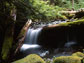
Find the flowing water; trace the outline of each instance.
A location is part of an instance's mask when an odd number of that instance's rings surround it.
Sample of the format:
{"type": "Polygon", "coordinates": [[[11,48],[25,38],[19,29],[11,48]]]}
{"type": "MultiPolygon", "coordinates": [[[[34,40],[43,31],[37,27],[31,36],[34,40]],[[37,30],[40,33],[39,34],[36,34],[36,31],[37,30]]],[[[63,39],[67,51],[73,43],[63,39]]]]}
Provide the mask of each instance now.
{"type": "Polygon", "coordinates": [[[42,29],[43,28],[36,28],[38,29],[30,28],[29,27],[27,34],[26,35],[26,39],[25,37],[24,43],[21,48],[20,50],[24,53],[24,55],[30,54],[33,53],[40,54],[38,55],[43,56],[47,53],[49,52],[47,51],[42,49],[41,45],[38,44],[38,36],[40,33],[42,29]]]}
{"type": "MultiPolygon", "coordinates": [[[[22,46],[20,50],[21,50],[21,52],[23,52],[24,53],[24,56],[28,55],[28,54],[31,54],[34,53],[40,55],[41,57],[48,57],[48,58],[51,58],[55,56],[58,57],[58,56],[66,56],[66,55],[71,55],[73,51],[73,49],[72,46],[77,45],[76,38],[75,38],[75,35],[73,33],[75,32],[72,33],[72,37],[71,34],[68,34],[71,33],[71,32],[66,33],[67,36],[66,36],[66,41],[65,41],[65,44],[63,45],[64,48],[60,48],[58,47],[58,48],[52,48],[50,47],[50,48],[47,48],[45,46],[39,45],[39,42],[38,43],[39,35],[40,35],[40,33],[42,32],[42,27],[46,26],[46,24],[43,24],[43,26],[41,26],[39,25],[37,26],[38,28],[35,27],[35,28],[34,27],[32,28],[31,27],[28,30],[26,35],[26,38],[25,37],[24,44],[22,46]],[[39,26],[39,27],[38,26],[39,26]]],[[[56,21],[55,22],[49,23],[47,25],[53,25],[53,24],[58,24],[58,22],[56,21]]],[[[60,22],[62,23],[61,21],[59,21],[59,24],[60,22]]],[[[63,21],[63,23],[67,21],[63,21]]],[[[58,44],[58,46],[62,43],[58,44]]],[[[53,40],[53,37],[51,38],[53,40]]],[[[42,25],[42,24],[41,24],[42,25]]],[[[45,36],[45,35],[44,35],[45,36]]],[[[46,37],[45,37],[46,38],[46,37]]],[[[56,39],[55,39],[56,40],[56,39]]],[[[45,42],[44,42],[45,43],[45,42]]],[[[46,46],[47,46],[47,45],[46,46]]]]}
{"type": "Polygon", "coordinates": [[[24,42],[24,43],[29,44],[37,44],[37,42],[38,36],[42,28],[32,29],[34,28],[29,28],[25,39],[24,42]]]}
{"type": "Polygon", "coordinates": [[[25,37],[24,43],[21,48],[21,50],[24,50],[32,48],[39,48],[40,46],[40,44],[39,46],[37,42],[38,36],[42,28],[36,28],[38,29],[30,28],[29,27],[27,34],[26,35],[26,39],[25,37]]]}

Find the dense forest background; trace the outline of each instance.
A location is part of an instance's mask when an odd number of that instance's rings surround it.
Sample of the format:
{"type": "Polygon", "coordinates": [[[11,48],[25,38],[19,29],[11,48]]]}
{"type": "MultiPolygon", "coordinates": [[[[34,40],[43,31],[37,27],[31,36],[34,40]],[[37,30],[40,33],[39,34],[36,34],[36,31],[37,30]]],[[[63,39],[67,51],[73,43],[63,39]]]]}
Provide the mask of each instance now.
{"type": "Polygon", "coordinates": [[[16,40],[19,33],[21,29],[28,19],[32,19],[32,21],[38,22],[38,21],[42,22],[40,21],[47,21],[59,19],[67,19],[63,14],[59,13],[59,11],[68,10],[78,10],[79,8],[83,8],[84,6],[84,0],[0,0],[0,52],[1,50],[0,55],[0,61],[8,61],[15,50],[16,46],[15,48],[17,41],[18,40],[16,40]]]}

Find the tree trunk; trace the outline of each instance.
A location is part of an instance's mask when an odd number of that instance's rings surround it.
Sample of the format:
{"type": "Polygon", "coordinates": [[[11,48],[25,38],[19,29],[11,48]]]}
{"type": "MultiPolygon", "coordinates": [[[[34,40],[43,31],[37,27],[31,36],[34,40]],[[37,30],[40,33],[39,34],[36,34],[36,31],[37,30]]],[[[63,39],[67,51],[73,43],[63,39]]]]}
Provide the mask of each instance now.
{"type": "Polygon", "coordinates": [[[2,59],[4,60],[8,60],[9,56],[9,53],[12,46],[13,40],[13,32],[14,26],[14,22],[10,21],[12,22],[8,23],[8,25],[6,27],[4,40],[2,48],[2,59]]]}
{"type": "Polygon", "coordinates": [[[74,9],[74,0],[72,0],[72,9],[74,9]]]}
{"type": "Polygon", "coordinates": [[[7,17],[7,19],[4,25],[5,26],[4,33],[4,39],[2,47],[2,53],[1,51],[2,57],[2,59],[5,61],[10,61],[8,60],[10,56],[9,53],[10,55],[10,51],[13,45],[11,44],[13,44],[13,40],[14,30],[14,26],[16,19],[16,9],[14,7],[11,11],[13,12],[11,12],[9,17],[7,17]]]}
{"type": "Polygon", "coordinates": [[[50,4],[53,4],[54,6],[54,0],[50,0],[50,4]]]}

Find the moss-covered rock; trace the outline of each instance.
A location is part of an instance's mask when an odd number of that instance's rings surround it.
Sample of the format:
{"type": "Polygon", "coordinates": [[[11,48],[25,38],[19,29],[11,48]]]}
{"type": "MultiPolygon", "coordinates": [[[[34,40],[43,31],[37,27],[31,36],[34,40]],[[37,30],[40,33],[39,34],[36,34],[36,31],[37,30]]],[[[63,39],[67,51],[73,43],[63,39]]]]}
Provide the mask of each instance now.
{"type": "Polygon", "coordinates": [[[81,63],[81,58],[76,56],[62,56],[55,58],[53,61],[53,63],[81,63]]]}
{"type": "Polygon", "coordinates": [[[14,62],[11,63],[45,63],[45,62],[42,58],[35,54],[31,54],[22,59],[18,60],[14,62]]]}
{"type": "Polygon", "coordinates": [[[70,56],[64,56],[56,57],[53,61],[53,63],[81,63],[81,60],[83,60],[84,54],[81,52],[78,52],[74,53],[70,56]]]}
{"type": "Polygon", "coordinates": [[[75,52],[77,53],[73,53],[72,56],[77,56],[81,58],[83,58],[84,56],[84,54],[81,52],[75,52]]]}

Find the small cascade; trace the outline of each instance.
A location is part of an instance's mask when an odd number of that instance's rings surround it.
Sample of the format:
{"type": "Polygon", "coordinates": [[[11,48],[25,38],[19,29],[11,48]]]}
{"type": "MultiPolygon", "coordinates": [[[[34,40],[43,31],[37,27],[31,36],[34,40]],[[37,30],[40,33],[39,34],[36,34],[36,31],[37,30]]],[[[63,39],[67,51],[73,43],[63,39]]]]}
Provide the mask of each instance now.
{"type": "Polygon", "coordinates": [[[49,54],[49,51],[47,51],[41,47],[42,46],[38,44],[38,37],[42,29],[42,27],[40,28],[35,28],[37,29],[31,28],[29,28],[26,35],[24,42],[24,43],[20,49],[21,53],[22,51],[24,55],[25,56],[32,53],[40,55],[42,57],[46,55],[47,54],[49,54]]]}
{"type": "Polygon", "coordinates": [[[21,48],[22,51],[32,48],[39,48],[40,46],[40,44],[39,46],[37,40],[38,42],[38,36],[42,28],[36,28],[38,29],[30,28],[29,28],[26,35],[24,42],[24,43],[21,48]]]}
{"type": "Polygon", "coordinates": [[[70,37],[70,34],[69,36],[70,33],[67,33],[67,41],[64,46],[64,47],[69,48],[74,45],[77,44],[75,40],[75,36],[73,34],[72,37],[70,37]],[[71,39],[69,38],[73,38],[71,39]]]}
{"type": "Polygon", "coordinates": [[[75,42],[71,41],[66,43],[65,44],[64,46],[68,48],[72,46],[73,45],[78,44],[75,42]]]}
{"type": "MultiPolygon", "coordinates": [[[[70,38],[69,33],[67,33],[67,41],[64,46],[64,47],[68,48],[72,47],[71,46],[76,44],[76,42],[72,40],[71,42],[70,38]]],[[[74,38],[74,37],[73,36],[73,38],[74,38]]]]}
{"type": "Polygon", "coordinates": [[[66,21],[53,21],[55,22],[50,23],[52,22],[45,24],[46,23],[35,24],[28,29],[24,42],[24,43],[21,48],[21,53],[22,51],[25,55],[25,56],[29,54],[34,53],[40,55],[41,57],[45,57],[52,58],[54,56],[58,57],[59,56],[67,56],[71,55],[75,50],[76,52],[75,48],[78,46],[77,37],[78,31],[77,33],[74,29],[76,28],[72,28],[68,29],[67,26],[65,29],[64,26],[61,30],[60,28],[55,29],[57,28],[41,29],[45,26],[46,26],[62,23],[66,23],[66,21]]]}
{"type": "Polygon", "coordinates": [[[37,44],[37,42],[38,36],[42,28],[36,28],[38,29],[30,28],[29,28],[24,42],[27,44],[37,44]]]}
{"type": "Polygon", "coordinates": [[[67,41],[64,46],[65,50],[63,51],[65,52],[69,51],[67,52],[73,52],[74,50],[73,46],[74,47],[77,45],[76,36],[75,32],[73,30],[68,32],[67,31],[67,36],[66,37],[67,41]]]}

